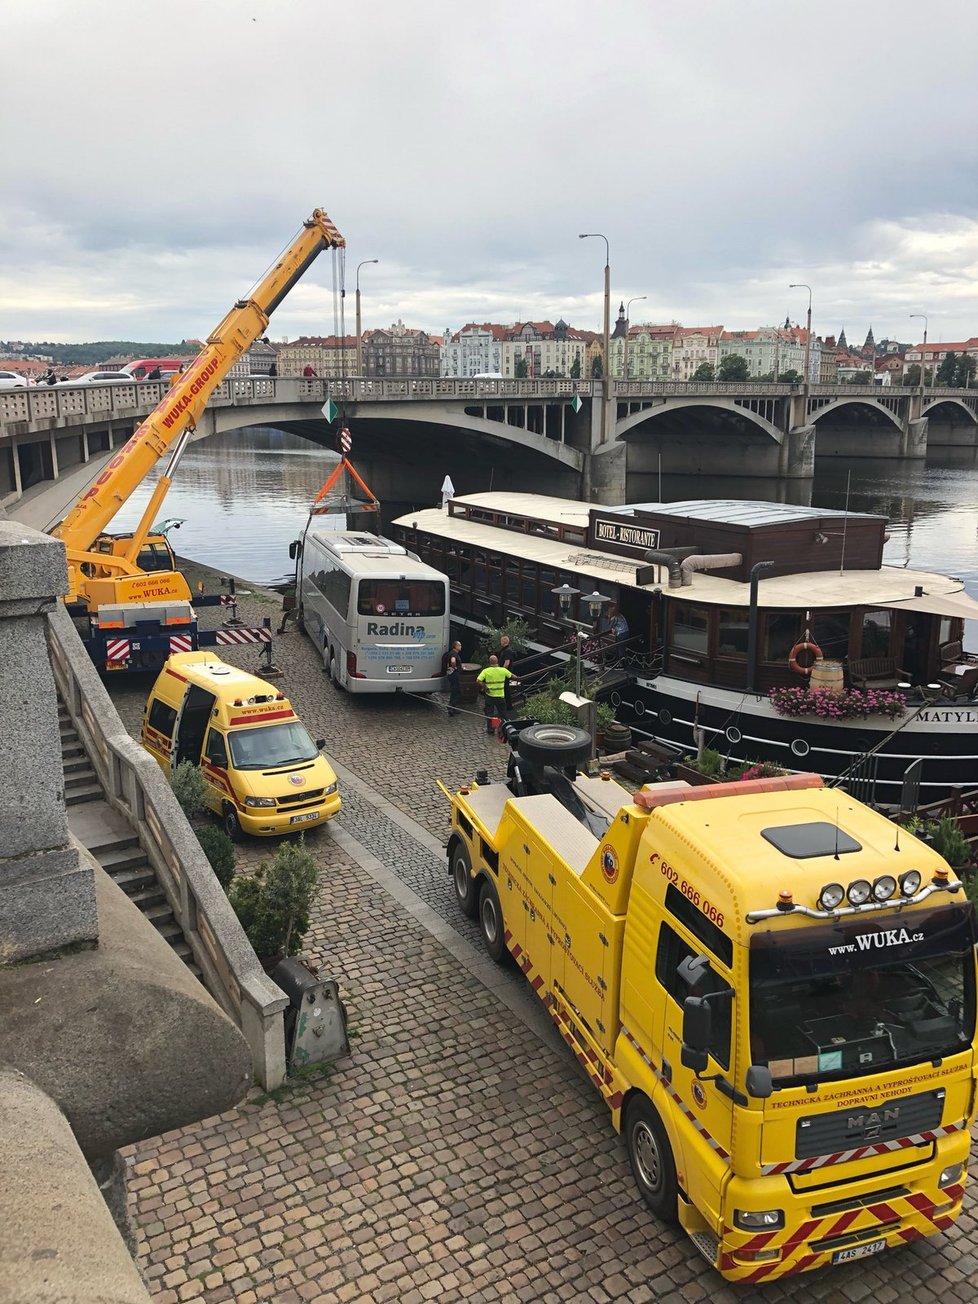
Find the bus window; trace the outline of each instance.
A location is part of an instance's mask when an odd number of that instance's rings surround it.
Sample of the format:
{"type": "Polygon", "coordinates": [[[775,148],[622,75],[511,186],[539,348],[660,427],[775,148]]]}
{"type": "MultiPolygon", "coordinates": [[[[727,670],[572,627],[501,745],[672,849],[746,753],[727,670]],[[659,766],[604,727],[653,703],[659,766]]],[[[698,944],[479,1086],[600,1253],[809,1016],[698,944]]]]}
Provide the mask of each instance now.
{"type": "Polygon", "coordinates": [[[418,579],[410,580],[386,579],[361,579],[359,583],[357,610],[360,615],[392,615],[408,617],[439,616],[445,614],[445,586],[442,582],[418,579]]]}

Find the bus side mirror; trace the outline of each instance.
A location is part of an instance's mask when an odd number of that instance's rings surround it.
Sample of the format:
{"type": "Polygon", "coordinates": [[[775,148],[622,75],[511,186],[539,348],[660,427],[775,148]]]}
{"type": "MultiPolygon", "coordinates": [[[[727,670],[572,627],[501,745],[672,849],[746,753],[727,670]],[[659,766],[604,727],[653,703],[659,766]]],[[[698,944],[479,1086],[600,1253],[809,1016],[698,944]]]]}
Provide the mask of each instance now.
{"type": "Polygon", "coordinates": [[[698,1073],[705,1071],[708,1065],[708,1049],[711,1037],[712,1015],[707,999],[702,997],[690,996],[685,999],[683,1006],[683,1014],[681,1060],[682,1065],[698,1073]]]}
{"type": "Polygon", "coordinates": [[[289,558],[294,561],[298,555],[301,547],[301,540],[293,540],[289,546],[289,558]]]}
{"type": "Polygon", "coordinates": [[[768,1066],[753,1065],[748,1068],[746,1076],[746,1089],[749,1096],[756,1099],[765,1099],[771,1096],[773,1092],[773,1085],[771,1072],[768,1066]]]}

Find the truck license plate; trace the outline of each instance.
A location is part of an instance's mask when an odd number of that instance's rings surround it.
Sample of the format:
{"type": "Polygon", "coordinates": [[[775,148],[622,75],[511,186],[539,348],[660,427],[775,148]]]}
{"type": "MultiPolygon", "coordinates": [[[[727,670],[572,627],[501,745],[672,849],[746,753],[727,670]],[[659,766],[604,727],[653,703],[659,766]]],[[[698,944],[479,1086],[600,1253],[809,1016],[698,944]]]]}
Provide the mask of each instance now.
{"type": "Polygon", "coordinates": [[[294,824],[302,822],[306,822],[318,819],[319,815],[318,811],[290,816],[290,824],[294,824]]]}
{"type": "Polygon", "coordinates": [[[886,1249],[887,1243],[885,1239],[880,1239],[863,1245],[835,1251],[832,1256],[832,1264],[854,1261],[877,1254],[886,1249]]]}
{"type": "Polygon", "coordinates": [[[405,674],[411,674],[413,670],[413,667],[409,665],[404,665],[396,664],[387,666],[387,673],[392,675],[405,674]]]}

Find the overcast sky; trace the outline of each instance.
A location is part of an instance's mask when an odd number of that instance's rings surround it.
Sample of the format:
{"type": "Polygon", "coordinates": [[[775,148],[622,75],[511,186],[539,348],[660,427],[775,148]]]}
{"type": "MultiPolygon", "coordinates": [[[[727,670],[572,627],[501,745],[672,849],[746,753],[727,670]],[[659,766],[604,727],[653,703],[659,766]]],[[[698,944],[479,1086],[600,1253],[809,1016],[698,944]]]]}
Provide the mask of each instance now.
{"type": "MultiPolygon", "coordinates": [[[[347,330],[352,331],[355,266],[366,258],[381,261],[360,271],[364,328],[403,321],[438,333],[473,320],[558,319],[600,330],[604,244],[577,234],[602,231],[610,240],[613,302],[639,295],[630,319],[748,327],[804,318],[808,295],[788,282],[812,284],[815,331],[919,340],[925,311],[932,341],[978,335],[977,4],[953,0],[929,9],[914,0],[859,6],[840,0],[806,4],[782,0],[496,0],[491,4],[380,0],[343,5],[294,0],[4,0],[0,94],[0,338],[173,340],[206,335],[263,271],[315,205],[325,207],[346,238],[347,330]]],[[[278,310],[269,331],[273,339],[333,331],[330,259],[324,254],[278,310]]]]}

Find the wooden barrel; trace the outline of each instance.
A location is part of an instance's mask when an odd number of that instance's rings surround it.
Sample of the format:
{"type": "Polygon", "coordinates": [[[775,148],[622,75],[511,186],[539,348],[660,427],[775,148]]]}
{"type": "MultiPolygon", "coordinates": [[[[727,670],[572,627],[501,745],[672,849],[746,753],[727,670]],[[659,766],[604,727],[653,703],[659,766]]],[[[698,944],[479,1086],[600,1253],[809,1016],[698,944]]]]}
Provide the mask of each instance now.
{"type": "Polygon", "coordinates": [[[809,681],[810,691],[819,691],[840,694],[844,692],[844,673],[842,663],[835,660],[817,659],[813,665],[809,681]]]}
{"type": "Polygon", "coordinates": [[[476,679],[482,668],[478,663],[463,663],[460,671],[459,688],[461,699],[468,702],[475,701],[478,695],[476,679]]]}

